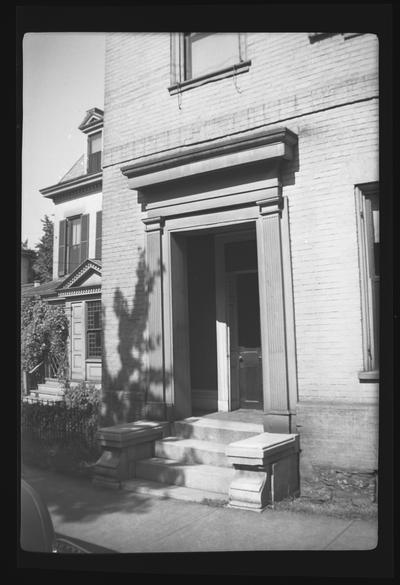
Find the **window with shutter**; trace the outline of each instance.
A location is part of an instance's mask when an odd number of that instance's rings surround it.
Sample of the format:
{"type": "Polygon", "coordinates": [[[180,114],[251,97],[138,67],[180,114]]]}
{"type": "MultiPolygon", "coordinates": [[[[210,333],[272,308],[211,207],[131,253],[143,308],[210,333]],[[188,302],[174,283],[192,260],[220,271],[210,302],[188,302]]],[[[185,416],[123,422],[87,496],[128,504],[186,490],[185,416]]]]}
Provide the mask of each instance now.
{"type": "Polygon", "coordinates": [[[101,255],[102,233],[102,211],[98,211],[96,215],[96,237],[95,254],[95,258],[97,259],[101,259],[101,255]]]}
{"type": "Polygon", "coordinates": [[[80,254],[80,263],[88,258],[89,244],[89,214],[81,215],[81,231],[80,254]]]}
{"type": "Polygon", "coordinates": [[[62,219],[59,223],[59,241],[58,264],[58,276],[64,276],[66,272],[66,235],[67,227],[66,229],[67,221],[62,219]]]}

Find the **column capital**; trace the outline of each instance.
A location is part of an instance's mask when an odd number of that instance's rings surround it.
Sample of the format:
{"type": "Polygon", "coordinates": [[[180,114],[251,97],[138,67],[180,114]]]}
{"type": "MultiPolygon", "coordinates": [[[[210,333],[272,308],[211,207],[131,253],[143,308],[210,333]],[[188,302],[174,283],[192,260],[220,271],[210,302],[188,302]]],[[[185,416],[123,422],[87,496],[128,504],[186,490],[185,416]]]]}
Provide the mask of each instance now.
{"type": "Polygon", "coordinates": [[[142,220],[145,225],[145,231],[147,232],[162,231],[162,230],[164,223],[164,218],[161,216],[157,216],[159,217],[143,218],[142,220]]]}
{"type": "Polygon", "coordinates": [[[280,212],[283,206],[282,188],[280,182],[276,187],[271,188],[266,191],[267,196],[264,198],[256,201],[256,203],[259,207],[259,212],[261,216],[269,214],[276,213],[280,212]]]}

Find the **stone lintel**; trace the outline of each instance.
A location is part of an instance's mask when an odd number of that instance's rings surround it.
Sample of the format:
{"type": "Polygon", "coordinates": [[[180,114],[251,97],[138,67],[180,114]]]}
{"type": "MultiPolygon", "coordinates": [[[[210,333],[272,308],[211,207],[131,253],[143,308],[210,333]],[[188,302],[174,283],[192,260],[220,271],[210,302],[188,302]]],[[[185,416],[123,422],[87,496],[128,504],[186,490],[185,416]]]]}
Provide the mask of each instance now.
{"type": "Polygon", "coordinates": [[[155,185],[231,167],[246,165],[258,161],[273,160],[291,160],[293,156],[293,148],[297,141],[297,135],[286,128],[279,128],[271,130],[258,130],[239,135],[227,136],[220,139],[181,148],[172,153],[162,153],[146,157],[136,162],[122,167],[121,171],[128,178],[129,188],[137,190],[155,185]]]}

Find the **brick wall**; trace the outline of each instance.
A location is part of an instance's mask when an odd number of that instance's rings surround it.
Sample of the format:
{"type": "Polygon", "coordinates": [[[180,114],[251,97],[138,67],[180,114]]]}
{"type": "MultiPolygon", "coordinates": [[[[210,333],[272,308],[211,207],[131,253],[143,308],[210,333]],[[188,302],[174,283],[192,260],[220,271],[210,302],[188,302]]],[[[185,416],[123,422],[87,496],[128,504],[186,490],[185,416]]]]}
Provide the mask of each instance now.
{"type": "MultiPolygon", "coordinates": [[[[300,403],[339,401],[349,406],[377,402],[377,385],[359,383],[357,373],[362,367],[361,315],[354,184],[378,180],[378,39],[373,35],[363,35],[347,40],[340,34],[311,44],[306,33],[248,33],[248,58],[252,60],[250,71],[237,76],[236,84],[229,78],[184,92],[179,109],[177,96],[171,96],[167,89],[170,84],[170,35],[163,33],[109,34],[106,50],[103,204],[103,300],[105,315],[106,388],[121,392],[121,402],[135,387],[139,396],[145,385],[139,372],[130,366],[128,375],[120,375],[128,358],[121,355],[121,335],[129,335],[129,328],[121,331],[121,320],[115,305],[116,290],[120,292],[127,305],[126,313],[133,324],[141,321],[140,306],[145,310],[145,297],[136,272],[144,239],[140,208],[135,192],[129,190],[119,167],[135,158],[258,127],[286,126],[299,135],[298,157],[283,175],[283,191],[289,202],[299,396],[300,403]]],[[[304,424],[308,428],[317,428],[318,413],[314,408],[304,424]]],[[[326,439],[333,450],[338,443],[336,433],[326,433],[326,439]]],[[[360,439],[367,450],[361,454],[367,462],[371,445],[363,434],[360,439]]],[[[342,423],[339,416],[335,423],[340,430],[342,423]]],[[[370,412],[376,422],[376,409],[370,412]]],[[[349,454],[347,466],[353,465],[349,454]]]]}

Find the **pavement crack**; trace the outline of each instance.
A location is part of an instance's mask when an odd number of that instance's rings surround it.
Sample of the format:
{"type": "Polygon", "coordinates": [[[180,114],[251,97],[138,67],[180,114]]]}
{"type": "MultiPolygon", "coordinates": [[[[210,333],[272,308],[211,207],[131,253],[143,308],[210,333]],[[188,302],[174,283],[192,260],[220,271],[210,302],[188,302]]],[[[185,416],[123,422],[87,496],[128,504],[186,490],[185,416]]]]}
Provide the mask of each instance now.
{"type": "Polygon", "coordinates": [[[345,532],[349,529],[351,525],[353,525],[356,519],[352,519],[349,524],[332,539],[327,545],[322,548],[322,550],[325,550],[330,546],[345,532]]]}

